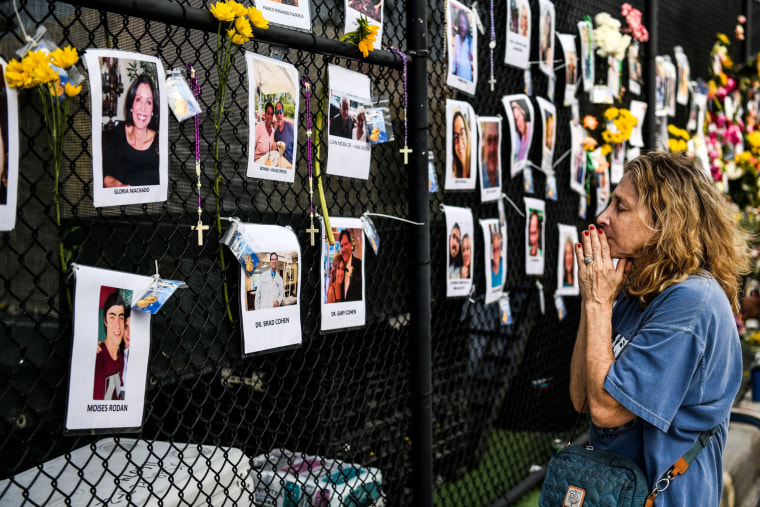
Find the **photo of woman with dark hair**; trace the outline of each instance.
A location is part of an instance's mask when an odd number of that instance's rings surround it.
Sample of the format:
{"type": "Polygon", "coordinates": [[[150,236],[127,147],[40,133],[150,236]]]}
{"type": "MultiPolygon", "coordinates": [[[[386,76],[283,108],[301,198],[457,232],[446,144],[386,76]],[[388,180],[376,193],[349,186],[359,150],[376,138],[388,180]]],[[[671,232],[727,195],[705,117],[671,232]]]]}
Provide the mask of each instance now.
{"type": "Polygon", "coordinates": [[[127,91],[124,106],[124,122],[117,122],[111,129],[104,129],[102,141],[103,167],[103,187],[118,187],[158,185],[160,181],[159,166],[159,145],[158,132],[160,116],[159,111],[159,93],[153,80],[148,74],[139,74],[134,80],[127,91]]]}
{"type": "Polygon", "coordinates": [[[454,114],[452,122],[452,149],[453,157],[452,170],[454,178],[470,178],[470,172],[471,140],[469,125],[461,110],[457,109],[454,114]]]}

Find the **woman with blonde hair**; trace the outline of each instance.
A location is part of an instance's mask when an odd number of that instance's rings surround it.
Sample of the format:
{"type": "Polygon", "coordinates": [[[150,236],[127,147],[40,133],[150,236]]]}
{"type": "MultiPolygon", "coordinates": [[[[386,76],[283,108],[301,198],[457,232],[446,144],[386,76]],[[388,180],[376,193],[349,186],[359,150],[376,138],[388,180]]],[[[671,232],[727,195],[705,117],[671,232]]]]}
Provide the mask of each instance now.
{"type": "Polygon", "coordinates": [[[639,464],[651,487],[706,431],[714,432],[689,468],[656,499],[658,507],[720,504],[722,484],[722,458],[731,408],[742,379],[742,354],[733,314],[738,313],[740,275],[747,270],[748,258],[745,234],[735,224],[725,199],[718,193],[697,161],[681,153],[650,153],[630,160],[606,210],[598,218],[599,229],[590,224],[575,252],[582,301],[580,323],[571,364],[570,393],[574,408],[591,412],[590,440],[594,448],[622,455],[639,464]]]}

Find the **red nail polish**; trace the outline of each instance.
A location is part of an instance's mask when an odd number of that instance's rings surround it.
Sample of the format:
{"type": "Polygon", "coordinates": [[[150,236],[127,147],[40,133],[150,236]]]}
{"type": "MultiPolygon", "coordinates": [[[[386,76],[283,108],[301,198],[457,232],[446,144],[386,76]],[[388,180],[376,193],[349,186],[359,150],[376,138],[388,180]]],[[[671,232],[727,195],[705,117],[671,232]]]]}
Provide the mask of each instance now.
{"type": "Polygon", "coordinates": [[[585,236],[589,236],[590,232],[588,231],[584,231],[585,236]]]}
{"type": "Polygon", "coordinates": [[[598,228],[598,232],[599,234],[603,234],[604,232],[602,228],[598,228]]]}
{"type": "Polygon", "coordinates": [[[576,246],[576,248],[581,249],[582,247],[583,246],[579,243],[577,243],[576,246]]]}
{"type": "Polygon", "coordinates": [[[590,225],[589,228],[590,230],[594,230],[595,226],[594,228],[594,225],[590,225]]]}

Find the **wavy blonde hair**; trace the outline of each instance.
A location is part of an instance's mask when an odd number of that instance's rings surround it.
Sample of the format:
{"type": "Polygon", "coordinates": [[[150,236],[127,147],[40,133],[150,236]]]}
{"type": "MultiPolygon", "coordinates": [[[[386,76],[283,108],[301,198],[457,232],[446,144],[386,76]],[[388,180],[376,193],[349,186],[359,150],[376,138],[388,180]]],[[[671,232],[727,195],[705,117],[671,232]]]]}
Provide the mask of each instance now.
{"type": "Polygon", "coordinates": [[[627,284],[627,293],[638,297],[645,306],[668,287],[706,271],[719,283],[730,301],[734,314],[739,314],[739,294],[742,274],[749,272],[749,253],[746,234],[733,219],[728,202],[714,187],[698,162],[681,153],[652,152],[638,157],[626,164],[625,169],[638,193],[639,205],[648,211],[653,236],[643,247],[641,259],[630,273],[627,284]]]}

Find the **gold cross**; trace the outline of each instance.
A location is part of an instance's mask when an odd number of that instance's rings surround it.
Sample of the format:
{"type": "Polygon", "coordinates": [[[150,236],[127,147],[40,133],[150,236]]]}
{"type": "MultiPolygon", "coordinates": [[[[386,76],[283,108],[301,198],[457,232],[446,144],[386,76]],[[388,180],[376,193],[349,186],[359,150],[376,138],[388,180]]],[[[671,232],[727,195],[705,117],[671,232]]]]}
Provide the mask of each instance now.
{"type": "Polygon", "coordinates": [[[320,231],[314,227],[314,225],[312,221],[310,228],[306,229],[306,232],[310,234],[311,238],[311,246],[314,246],[315,244],[314,238],[314,234],[318,234],[320,231]]]}
{"type": "Polygon", "coordinates": [[[493,91],[494,91],[494,85],[496,82],[496,80],[492,74],[491,77],[489,81],[488,82],[490,85],[490,90],[493,91]]]}
{"type": "Polygon", "coordinates": [[[201,220],[199,220],[196,226],[190,227],[194,230],[197,230],[198,236],[198,246],[203,245],[203,237],[202,235],[204,230],[208,230],[209,226],[203,224],[201,220]]]}
{"type": "Polygon", "coordinates": [[[408,154],[413,152],[413,150],[409,148],[408,147],[405,142],[404,148],[399,150],[400,152],[404,154],[404,164],[408,164],[408,154]]]}

